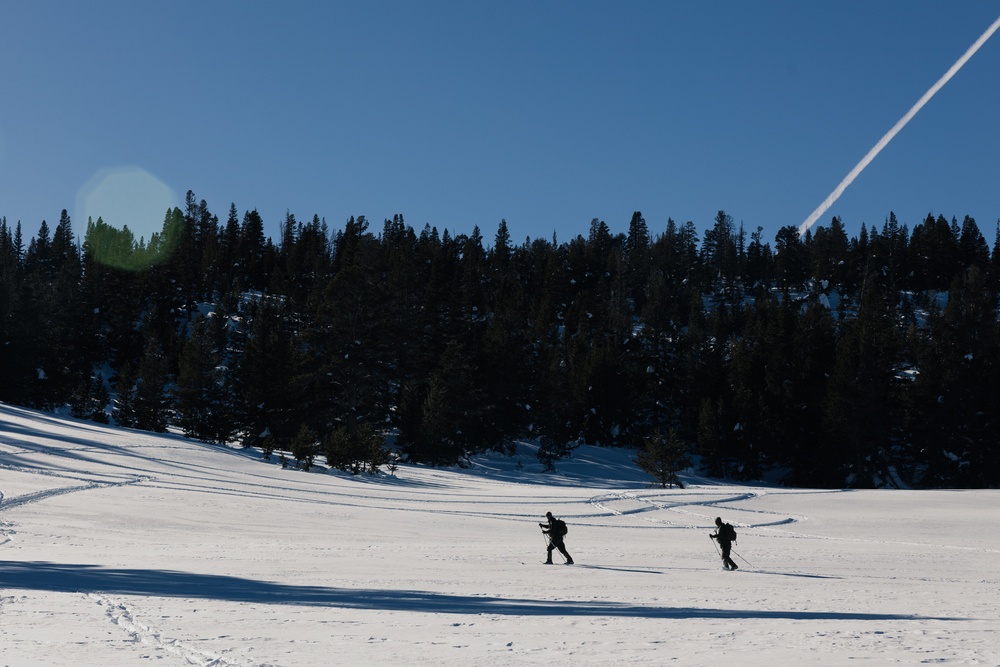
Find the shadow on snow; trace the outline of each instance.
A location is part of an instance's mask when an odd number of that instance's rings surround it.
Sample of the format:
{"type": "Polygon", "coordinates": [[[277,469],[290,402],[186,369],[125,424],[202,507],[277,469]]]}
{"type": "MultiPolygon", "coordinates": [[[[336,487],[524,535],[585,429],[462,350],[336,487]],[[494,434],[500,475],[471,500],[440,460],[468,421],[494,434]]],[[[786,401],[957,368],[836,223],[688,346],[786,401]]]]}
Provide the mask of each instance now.
{"type": "Polygon", "coordinates": [[[93,565],[39,562],[0,561],[0,588],[70,593],[92,593],[183,598],[213,599],[222,601],[430,613],[602,617],[760,619],[877,621],[939,620],[944,621],[967,619],[899,614],[784,610],[722,609],[633,605],[612,602],[540,600],[461,595],[426,591],[361,589],[289,585],[230,576],[189,573],[169,570],[105,568],[93,565]]]}

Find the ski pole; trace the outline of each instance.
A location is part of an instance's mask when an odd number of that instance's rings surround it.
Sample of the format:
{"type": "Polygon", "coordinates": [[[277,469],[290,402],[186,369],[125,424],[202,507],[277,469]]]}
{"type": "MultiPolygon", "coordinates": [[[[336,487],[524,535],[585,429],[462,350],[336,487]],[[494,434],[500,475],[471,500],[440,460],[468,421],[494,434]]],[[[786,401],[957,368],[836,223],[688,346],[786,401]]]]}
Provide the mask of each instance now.
{"type": "Polygon", "coordinates": [[[732,553],[736,554],[739,558],[745,562],[748,566],[753,567],[755,567],[750,563],[737,552],[734,550],[732,550],[732,553]]]}
{"type": "Polygon", "coordinates": [[[711,539],[713,544],[716,549],[717,553],[720,557],[721,559],[721,551],[716,541],[712,535],[710,535],[710,539],[711,539]]]}
{"type": "Polygon", "coordinates": [[[552,544],[549,536],[543,530],[542,535],[544,543],[545,541],[546,548],[548,553],[551,554],[550,548],[552,544]]]}
{"type": "MultiPolygon", "coordinates": [[[[542,535],[543,539],[545,542],[547,550],[552,546],[552,542],[550,536],[543,532],[542,535]]],[[[564,561],[568,563],[568,559],[560,552],[561,557],[563,557],[564,561]]]]}

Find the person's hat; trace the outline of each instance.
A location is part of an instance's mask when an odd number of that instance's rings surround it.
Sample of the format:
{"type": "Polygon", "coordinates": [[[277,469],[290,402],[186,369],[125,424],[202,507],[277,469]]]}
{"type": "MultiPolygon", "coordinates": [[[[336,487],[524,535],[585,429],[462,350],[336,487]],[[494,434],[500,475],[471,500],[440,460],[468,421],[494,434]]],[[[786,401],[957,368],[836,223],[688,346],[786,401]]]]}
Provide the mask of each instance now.
{"type": "Polygon", "coordinates": [[[722,522],[721,517],[716,517],[715,522],[716,525],[720,525],[722,522]]]}
{"type": "Polygon", "coordinates": [[[551,518],[553,516],[551,512],[547,512],[546,515],[546,517],[551,518]]]}

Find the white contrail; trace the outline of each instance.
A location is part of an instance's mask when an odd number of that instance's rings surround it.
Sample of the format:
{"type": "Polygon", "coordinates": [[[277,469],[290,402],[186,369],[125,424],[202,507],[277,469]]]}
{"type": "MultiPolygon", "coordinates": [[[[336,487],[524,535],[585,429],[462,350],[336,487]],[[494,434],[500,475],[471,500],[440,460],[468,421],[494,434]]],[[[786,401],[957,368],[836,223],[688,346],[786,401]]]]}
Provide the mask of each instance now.
{"type": "Polygon", "coordinates": [[[950,80],[994,33],[1000,26],[1000,17],[993,23],[951,67],[874,146],[820,205],[799,227],[799,233],[804,234],[835,202],[855,179],[895,136],[943,86],[950,80]]]}

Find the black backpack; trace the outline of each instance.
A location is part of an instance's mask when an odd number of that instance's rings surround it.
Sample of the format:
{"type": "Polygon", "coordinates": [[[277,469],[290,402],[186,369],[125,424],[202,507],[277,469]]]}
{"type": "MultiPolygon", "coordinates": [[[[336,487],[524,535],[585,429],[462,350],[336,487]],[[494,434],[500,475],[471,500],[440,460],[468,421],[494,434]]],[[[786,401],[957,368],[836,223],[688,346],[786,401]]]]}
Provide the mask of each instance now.
{"type": "Polygon", "coordinates": [[[551,530],[552,534],[562,537],[568,534],[568,529],[567,525],[563,520],[559,519],[555,519],[552,526],[551,530]]]}
{"type": "Polygon", "coordinates": [[[733,526],[729,523],[725,523],[722,528],[720,534],[726,539],[733,542],[737,541],[737,534],[733,526]]]}

